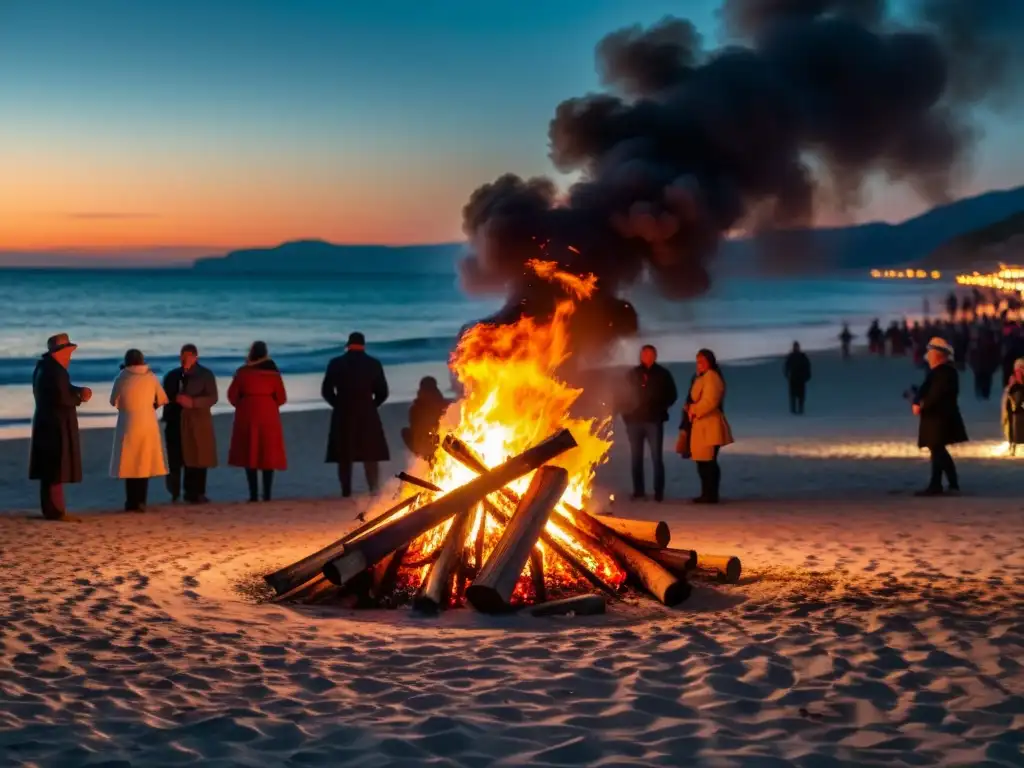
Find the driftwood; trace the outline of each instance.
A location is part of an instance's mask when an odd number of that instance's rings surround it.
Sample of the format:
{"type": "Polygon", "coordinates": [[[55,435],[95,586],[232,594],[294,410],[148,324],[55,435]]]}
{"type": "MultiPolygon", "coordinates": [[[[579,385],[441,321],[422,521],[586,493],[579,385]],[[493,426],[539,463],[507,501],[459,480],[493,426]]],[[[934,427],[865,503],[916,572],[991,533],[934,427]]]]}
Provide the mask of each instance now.
{"type": "Polygon", "coordinates": [[[487,613],[503,612],[509,610],[511,596],[527,561],[554,507],[559,501],[567,488],[569,479],[568,473],[563,467],[543,466],[536,472],[514,515],[506,526],[499,541],[480,573],[466,591],[466,598],[477,610],[487,613]]]}
{"type": "Polygon", "coordinates": [[[606,610],[606,602],[604,598],[598,595],[582,595],[538,604],[530,608],[530,615],[540,617],[572,614],[582,616],[604,614],[606,610]]]}
{"type": "Polygon", "coordinates": [[[264,576],[264,580],[270,585],[281,598],[295,596],[293,591],[305,586],[311,581],[319,582],[324,564],[343,555],[345,545],[359,538],[368,532],[384,524],[396,515],[409,507],[417,500],[418,496],[409,496],[373,519],[367,522],[320,550],[271,574],[264,576]]]}
{"type": "MultiPolygon", "coordinates": [[[[617,590],[589,568],[567,548],[546,532],[542,532],[540,540],[582,577],[614,599],[618,599],[617,590]]],[[[461,441],[449,434],[443,442],[443,448],[454,458],[470,469],[478,473],[486,472],[488,469],[472,450],[461,441]]],[[[514,509],[519,502],[519,496],[507,488],[503,488],[495,495],[498,500],[494,502],[490,497],[484,500],[485,509],[501,523],[506,525],[511,516],[511,511],[506,511],[503,507],[514,509]]],[[[600,544],[596,544],[596,548],[608,557],[614,560],[600,544]]]]}
{"type": "Polygon", "coordinates": [[[630,543],[639,548],[664,548],[668,546],[671,538],[670,529],[664,521],[647,521],[611,516],[592,515],[592,517],[606,526],[630,543]]]}
{"type": "Polygon", "coordinates": [[[677,575],[684,576],[697,568],[698,556],[697,551],[682,549],[662,549],[645,549],[644,552],[671,572],[677,575]]]}
{"type": "Polygon", "coordinates": [[[678,578],[657,562],[619,537],[615,532],[582,510],[572,509],[572,515],[574,526],[595,539],[616,556],[628,573],[644,585],[646,589],[667,607],[677,605],[689,596],[691,589],[685,578],[678,578]]]}
{"type": "Polygon", "coordinates": [[[697,568],[702,571],[714,573],[720,582],[732,584],[737,583],[741,577],[742,571],[741,561],[738,557],[725,555],[698,555],[697,568]]]}
{"type": "Polygon", "coordinates": [[[423,506],[372,531],[346,547],[343,555],[327,563],[322,573],[333,583],[341,585],[391,552],[444,522],[459,512],[474,505],[486,496],[518,478],[528,474],[577,444],[569,430],[563,430],[547,440],[509,459],[499,466],[423,506]]]}
{"type": "Polygon", "coordinates": [[[455,517],[439,550],[438,555],[414,598],[413,607],[417,610],[427,613],[435,613],[447,607],[451,594],[451,587],[456,568],[460,565],[464,552],[466,536],[476,511],[476,504],[458,513],[455,517]]]}

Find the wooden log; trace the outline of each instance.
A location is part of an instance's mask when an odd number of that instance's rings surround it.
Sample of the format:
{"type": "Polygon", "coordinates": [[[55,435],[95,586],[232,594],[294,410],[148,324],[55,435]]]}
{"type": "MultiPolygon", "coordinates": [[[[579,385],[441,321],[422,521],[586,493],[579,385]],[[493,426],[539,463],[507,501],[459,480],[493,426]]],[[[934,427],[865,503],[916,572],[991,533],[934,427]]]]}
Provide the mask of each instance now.
{"type": "Polygon", "coordinates": [[[434,562],[419,589],[413,601],[413,608],[421,612],[434,614],[447,607],[451,596],[453,576],[462,559],[465,546],[465,539],[476,510],[474,503],[456,515],[434,562]]]}
{"type": "Polygon", "coordinates": [[[529,563],[532,583],[534,588],[535,597],[534,602],[541,603],[547,601],[544,579],[544,572],[543,553],[535,546],[530,550],[529,563]]]}
{"type": "Polygon", "coordinates": [[[702,571],[714,573],[719,581],[730,584],[738,583],[742,573],[742,566],[739,557],[724,555],[698,555],[697,568],[702,571]]]}
{"type": "Polygon", "coordinates": [[[634,546],[640,548],[664,548],[668,546],[671,538],[670,530],[666,522],[660,521],[647,521],[611,516],[592,515],[592,517],[608,527],[634,546]]]}
{"type": "Polygon", "coordinates": [[[573,614],[583,616],[604,614],[606,610],[606,602],[604,598],[598,595],[580,595],[564,599],[546,602],[533,606],[530,610],[531,615],[539,617],[573,614]]]}
{"type": "Polygon", "coordinates": [[[325,564],[341,556],[344,552],[345,544],[353,541],[370,531],[384,524],[396,515],[409,507],[417,500],[418,496],[411,496],[404,499],[381,514],[350,532],[318,551],[273,573],[265,575],[264,579],[281,598],[286,598],[290,592],[302,587],[321,573],[325,564]]]}
{"type": "Polygon", "coordinates": [[[451,517],[509,483],[536,470],[547,462],[577,445],[569,430],[563,430],[546,440],[507,460],[501,465],[421,507],[374,530],[345,548],[343,555],[324,565],[324,575],[333,583],[341,585],[391,552],[444,522],[451,517]]]}
{"type": "Polygon", "coordinates": [[[658,548],[660,549],[645,549],[644,552],[671,572],[677,575],[685,576],[697,568],[698,556],[697,552],[692,550],[658,548]]]}
{"type": "Polygon", "coordinates": [[[569,479],[568,472],[563,467],[543,466],[535,473],[530,485],[481,572],[466,590],[466,599],[478,610],[485,613],[506,612],[510,607],[510,600],[518,580],[530,555],[553,509],[567,488],[569,479]]]}
{"type": "Polygon", "coordinates": [[[407,544],[394,552],[386,556],[372,568],[372,583],[370,589],[370,594],[373,601],[379,603],[389,597],[394,590],[399,570],[408,550],[407,544]]]}
{"type": "MultiPolygon", "coordinates": [[[[540,538],[543,543],[569,565],[576,572],[613,599],[618,599],[617,590],[592,571],[568,549],[546,532],[542,532],[540,538]]],[[[488,471],[486,465],[461,441],[450,435],[445,438],[442,446],[451,456],[468,468],[479,473],[488,471]]],[[[488,497],[484,501],[485,509],[501,523],[507,525],[511,515],[500,507],[499,503],[513,507],[519,504],[519,496],[507,488],[502,488],[495,496],[501,501],[497,502],[488,497]]],[[[615,560],[598,543],[597,548],[611,559],[615,560]]]]}
{"type": "Polygon", "coordinates": [[[654,597],[667,606],[673,606],[682,602],[689,596],[691,589],[685,578],[678,578],[657,562],[625,541],[612,530],[582,510],[574,510],[572,514],[575,527],[593,537],[613,553],[629,574],[639,581],[654,597]]]}

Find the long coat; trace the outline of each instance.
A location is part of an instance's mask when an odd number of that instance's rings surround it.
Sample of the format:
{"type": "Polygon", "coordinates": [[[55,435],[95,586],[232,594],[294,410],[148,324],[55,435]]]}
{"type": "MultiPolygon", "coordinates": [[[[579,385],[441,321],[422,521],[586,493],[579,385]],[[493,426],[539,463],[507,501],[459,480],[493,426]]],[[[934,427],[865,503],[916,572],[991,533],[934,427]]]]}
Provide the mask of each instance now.
{"type": "Polygon", "coordinates": [[[114,382],[109,403],[118,410],[110,467],[111,476],[117,478],[146,478],[162,476],[168,473],[166,454],[159,426],[156,409],[167,405],[168,399],[157,376],[145,365],[125,367],[114,382]]]}
{"type": "Polygon", "coordinates": [[[47,353],[38,361],[33,374],[33,392],[35,403],[30,446],[29,479],[51,483],[76,483],[82,480],[82,470],[78,420],[76,409],[82,402],[82,388],[72,385],[68,371],[47,353]]]}
{"type": "Polygon", "coordinates": [[[164,378],[163,386],[170,402],[162,409],[170,468],[176,470],[182,467],[197,468],[212,468],[218,465],[215,434],[211,408],[219,401],[216,379],[213,372],[197,363],[188,371],[178,368],[171,371],[164,378]],[[174,401],[178,394],[185,394],[193,398],[192,408],[183,408],[174,401]]]}
{"type": "Polygon", "coordinates": [[[694,461],[712,461],[715,457],[714,448],[734,443],[731,429],[724,415],[723,405],[726,388],[724,380],[716,370],[709,370],[703,374],[695,377],[690,390],[689,399],[692,403],[691,409],[690,448],[691,456],[694,461]]]}
{"type": "Polygon", "coordinates": [[[678,398],[678,392],[672,375],[668,369],[656,363],[648,367],[641,365],[632,368],[626,376],[624,402],[620,403],[620,410],[625,423],[663,423],[669,420],[669,410],[678,398]]]}
{"type": "Polygon", "coordinates": [[[930,369],[914,401],[920,406],[919,447],[926,448],[936,448],[969,441],[963,419],[958,406],[959,383],[957,370],[949,363],[930,369]]]}
{"type": "Polygon", "coordinates": [[[389,392],[383,368],[380,362],[363,351],[350,350],[345,354],[330,361],[322,385],[322,397],[332,408],[332,419],[325,460],[329,463],[374,462],[390,460],[389,449],[378,409],[387,399],[389,392]]]}
{"type": "Polygon", "coordinates": [[[1003,403],[1002,424],[1004,436],[1007,442],[1014,444],[1024,443],[1024,385],[1012,380],[1010,384],[1005,388],[1003,395],[1003,403]]]}
{"type": "Polygon", "coordinates": [[[228,464],[232,466],[264,470],[285,470],[287,466],[284,438],[279,408],[288,401],[283,380],[273,360],[264,360],[242,366],[236,371],[228,390],[228,400],[236,408],[233,424],[228,459],[228,464]]]}

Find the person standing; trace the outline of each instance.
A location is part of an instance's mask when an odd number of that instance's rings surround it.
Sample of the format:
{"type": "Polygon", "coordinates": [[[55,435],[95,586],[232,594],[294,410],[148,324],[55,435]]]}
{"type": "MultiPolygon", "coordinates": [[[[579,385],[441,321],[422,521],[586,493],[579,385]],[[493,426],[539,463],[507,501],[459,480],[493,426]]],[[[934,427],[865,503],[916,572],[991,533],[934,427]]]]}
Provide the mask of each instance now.
{"type": "Polygon", "coordinates": [[[181,366],[169,372],[164,378],[163,387],[170,400],[163,411],[169,466],[167,489],[175,503],[181,494],[188,503],[199,504],[208,502],[206,487],[208,470],[217,466],[216,440],[211,408],[219,401],[216,379],[212,371],[199,364],[197,347],[193,344],[185,344],[180,351],[181,366]]]}
{"type": "Polygon", "coordinates": [[[839,339],[841,343],[841,350],[842,358],[844,361],[851,359],[851,344],[853,336],[847,323],[843,323],[843,328],[839,336],[839,339]]]}
{"type": "Polygon", "coordinates": [[[696,362],[697,374],[692,384],[684,414],[690,425],[690,452],[692,460],[696,463],[701,485],[701,494],[692,501],[701,504],[718,504],[720,497],[721,470],[717,460],[721,447],[734,443],[731,429],[724,415],[724,401],[726,386],[715,356],[711,350],[703,349],[697,353],[696,362]]]}
{"type": "Polygon", "coordinates": [[[159,380],[146,363],[142,351],[131,349],[126,352],[121,372],[114,382],[109,402],[118,412],[110,465],[110,476],[125,480],[126,501],[125,511],[144,512],[147,503],[149,478],[168,475],[167,459],[156,410],[168,404],[168,398],[159,380]]]}
{"type": "Polygon", "coordinates": [[[402,429],[402,438],[407,448],[415,455],[428,461],[432,459],[438,446],[438,430],[441,419],[450,403],[440,391],[437,380],[431,376],[421,378],[417,395],[409,410],[409,426],[402,429]]]}
{"type": "Polygon", "coordinates": [[[954,461],[948,451],[948,446],[969,441],[965,426],[958,406],[959,384],[958,374],[953,364],[953,347],[944,339],[936,337],[929,340],[926,356],[929,371],[912,404],[913,414],[920,417],[918,447],[929,449],[931,454],[931,480],[927,487],[915,495],[934,496],[943,494],[942,477],[946,476],[949,492],[959,492],[958,476],[954,461]]]}
{"type": "Polygon", "coordinates": [[[653,469],[653,488],[655,501],[661,502],[664,498],[665,483],[664,452],[664,423],[669,419],[669,410],[678,398],[677,388],[671,373],[657,362],[657,349],[652,345],[646,345],[641,349],[639,364],[628,372],[626,383],[628,401],[622,409],[622,417],[625,424],[630,448],[633,490],[633,500],[645,499],[644,446],[645,442],[650,450],[653,469]]]}
{"type": "Polygon", "coordinates": [[[1003,393],[1003,402],[1002,425],[1005,439],[1009,446],[1010,455],[1016,455],[1017,446],[1024,441],[1024,358],[1020,358],[1015,363],[1011,378],[1003,393]]]}
{"type": "Polygon", "coordinates": [[[809,357],[802,351],[798,342],[794,342],[791,353],[786,358],[784,368],[784,374],[788,382],[790,410],[793,415],[802,415],[804,411],[807,384],[811,378],[811,363],[809,357]]]}
{"type": "Polygon", "coordinates": [[[40,504],[42,516],[50,520],[73,520],[66,511],[62,484],[82,482],[82,471],[77,408],[92,398],[91,388],[72,386],[68,369],[72,355],[77,346],[70,341],[68,334],[60,333],[47,339],[47,352],[42,355],[33,372],[32,385],[35,406],[31,431],[29,470],[29,479],[40,482],[40,504]]]}
{"type": "Polygon", "coordinates": [[[287,463],[280,409],[287,401],[285,386],[277,366],[270,357],[266,343],[257,340],[251,346],[245,364],[236,371],[228,390],[228,399],[235,409],[228,461],[228,465],[245,468],[249,492],[249,502],[256,502],[260,499],[258,474],[262,473],[262,501],[271,501],[274,472],[287,470],[287,463]]]}
{"type": "Polygon", "coordinates": [[[379,487],[379,463],[390,459],[388,444],[378,410],[390,395],[382,364],[365,352],[365,335],[354,331],[348,338],[346,353],[331,360],[326,370],[321,389],[322,398],[333,408],[325,462],[336,464],[342,496],[346,498],[352,495],[352,467],[354,463],[362,463],[370,492],[375,494],[379,487]]]}

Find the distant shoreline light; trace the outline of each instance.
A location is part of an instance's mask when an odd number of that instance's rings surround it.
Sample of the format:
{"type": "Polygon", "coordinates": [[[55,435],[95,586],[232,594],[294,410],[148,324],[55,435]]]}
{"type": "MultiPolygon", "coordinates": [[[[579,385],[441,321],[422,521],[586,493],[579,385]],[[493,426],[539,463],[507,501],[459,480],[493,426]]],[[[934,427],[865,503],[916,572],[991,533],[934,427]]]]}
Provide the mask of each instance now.
{"type": "Polygon", "coordinates": [[[983,274],[976,271],[970,274],[961,274],[956,277],[956,282],[961,285],[987,288],[1006,293],[1015,293],[1024,297],[1024,267],[1012,265],[1000,264],[999,270],[993,273],[983,274]]]}
{"type": "Polygon", "coordinates": [[[875,279],[913,279],[922,280],[926,279],[939,280],[942,278],[941,272],[934,270],[930,272],[921,269],[917,270],[912,269],[902,270],[884,270],[874,269],[870,271],[870,276],[875,279]]]}

